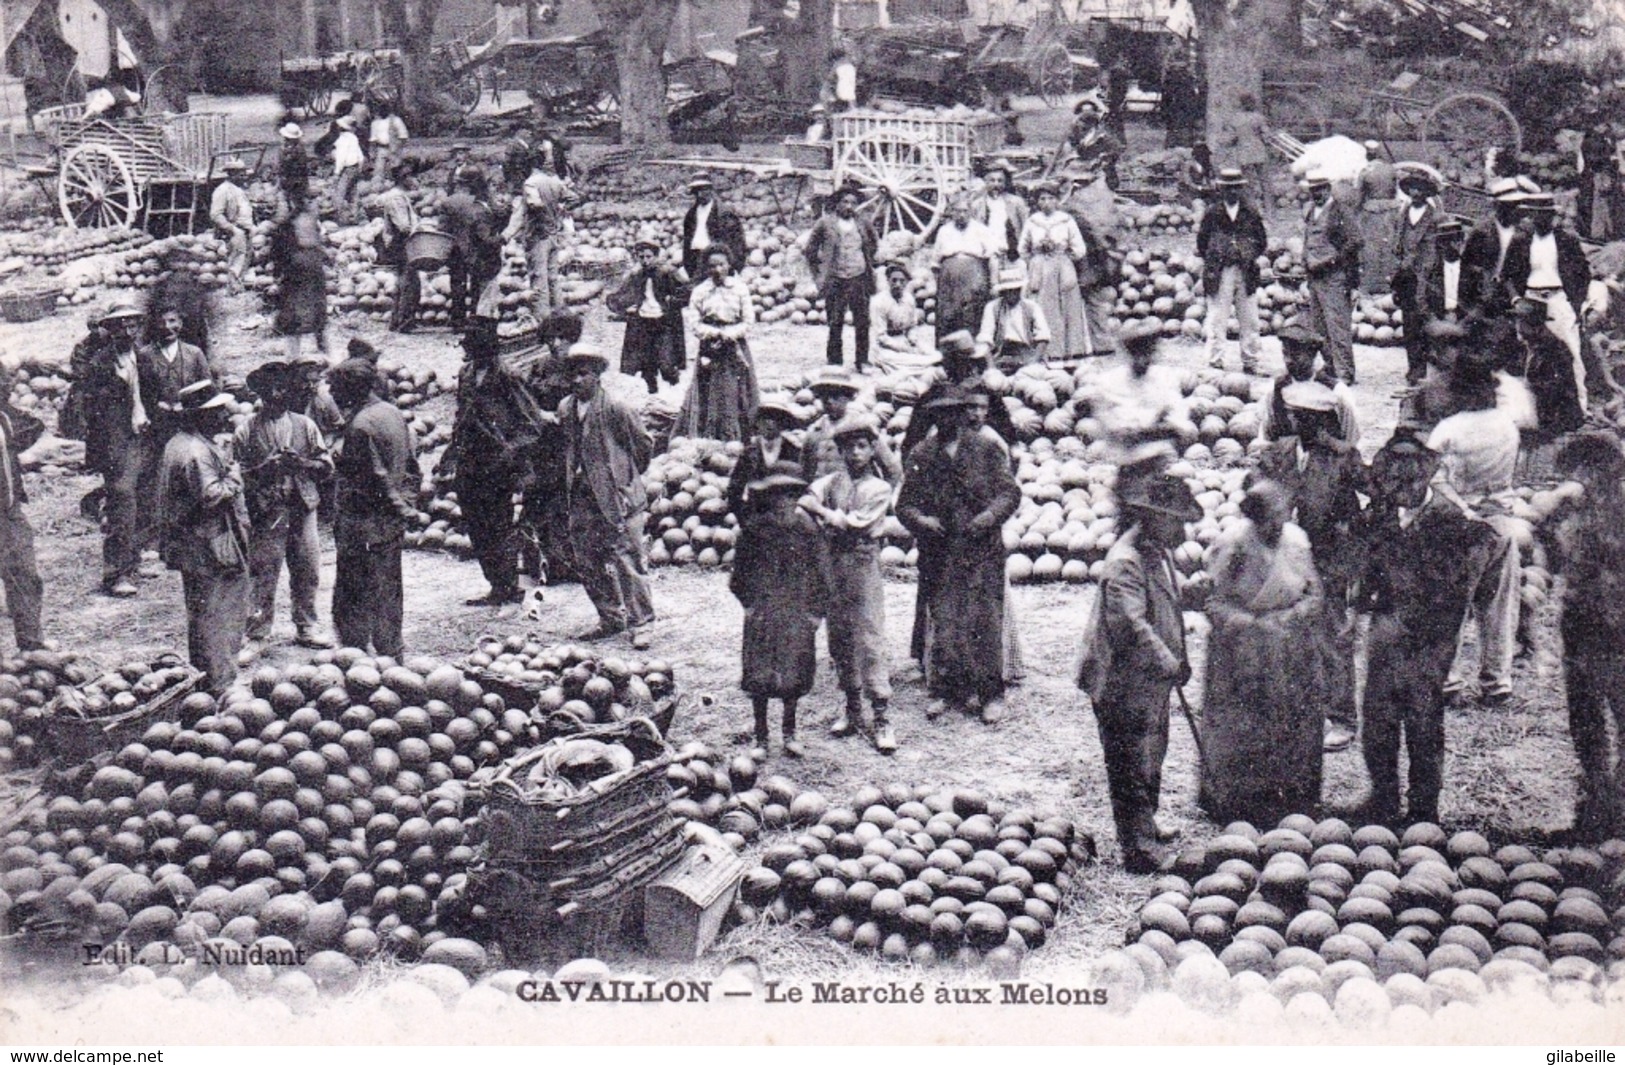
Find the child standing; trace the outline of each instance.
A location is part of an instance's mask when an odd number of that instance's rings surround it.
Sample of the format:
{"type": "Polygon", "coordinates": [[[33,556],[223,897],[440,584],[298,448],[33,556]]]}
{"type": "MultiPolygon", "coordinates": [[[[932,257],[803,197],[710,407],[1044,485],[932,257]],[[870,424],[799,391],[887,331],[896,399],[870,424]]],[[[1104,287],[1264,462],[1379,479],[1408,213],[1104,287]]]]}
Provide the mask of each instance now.
{"type": "Polygon", "coordinates": [[[756,507],[740,531],[729,588],[745,609],[742,650],[742,688],[751,698],[754,715],[753,758],[767,757],[769,700],[782,701],[783,750],[787,756],[802,758],[806,751],[796,739],[796,703],[811,690],[816,670],[816,634],[827,600],[823,539],[814,520],[796,505],[807,484],[794,463],[780,463],[748,486],[756,507]]]}
{"type": "Polygon", "coordinates": [[[891,487],[876,472],[877,423],[868,416],[853,414],[830,431],[845,466],[816,480],[801,506],[821,521],[830,557],[831,581],[828,622],[830,651],[845,698],[845,708],[831,729],[835,736],[849,736],[862,713],[862,696],[868,695],[873,715],[873,741],[877,750],[890,756],[898,746],[886,716],[891,692],[885,634],[884,584],[879,564],[880,538],[890,503],[891,487]]]}

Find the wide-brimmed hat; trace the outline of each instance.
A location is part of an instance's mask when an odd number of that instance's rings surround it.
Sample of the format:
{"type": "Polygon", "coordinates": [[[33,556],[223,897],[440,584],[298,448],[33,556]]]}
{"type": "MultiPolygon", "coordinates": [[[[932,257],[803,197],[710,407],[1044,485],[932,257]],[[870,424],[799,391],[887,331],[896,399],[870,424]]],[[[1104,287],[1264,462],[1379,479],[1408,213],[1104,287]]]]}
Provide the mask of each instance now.
{"type": "Polygon", "coordinates": [[[691,192],[703,189],[714,189],[715,185],[712,179],[705,175],[698,175],[690,180],[687,184],[687,189],[691,192]]]}
{"type": "Polygon", "coordinates": [[[1018,268],[1007,268],[999,272],[995,286],[995,292],[1024,289],[1027,284],[1027,278],[1025,272],[1018,268]]]}
{"type": "Polygon", "coordinates": [[[276,392],[285,386],[291,378],[295,368],[292,363],[280,360],[273,360],[256,367],[247,374],[245,382],[249,390],[262,398],[276,392]]]}
{"type": "Polygon", "coordinates": [[[1119,333],[1119,339],[1125,350],[1131,352],[1149,350],[1154,350],[1162,336],[1160,327],[1151,319],[1144,319],[1123,325],[1119,333]]]}
{"type": "Polygon", "coordinates": [[[132,301],[125,299],[118,299],[109,304],[97,319],[98,325],[117,320],[140,319],[144,317],[142,310],[132,301]]]}
{"type": "Polygon", "coordinates": [[[178,411],[184,414],[194,414],[217,409],[232,409],[236,404],[231,396],[222,392],[212,379],[204,379],[192,383],[182,388],[178,394],[178,411]]]}
{"type": "Polygon", "coordinates": [[[1336,409],[1337,399],[1334,389],[1318,381],[1295,381],[1282,387],[1280,395],[1284,406],[1298,410],[1324,412],[1336,409]]]}
{"type": "Polygon", "coordinates": [[[1521,202],[1521,207],[1524,211],[1533,212],[1552,212],[1557,209],[1555,199],[1549,192],[1533,192],[1525,195],[1521,202]]]}
{"type": "Polygon", "coordinates": [[[1396,184],[1402,189],[1409,185],[1418,185],[1427,189],[1430,194],[1436,194],[1442,186],[1442,177],[1419,164],[1413,164],[1401,170],[1396,177],[1396,184]]]}
{"type": "Polygon", "coordinates": [[[242,160],[235,158],[228,158],[219,165],[219,170],[223,173],[240,173],[248,171],[249,167],[242,160]]]}
{"type": "Polygon", "coordinates": [[[1504,177],[1496,180],[1489,185],[1487,190],[1492,199],[1501,202],[1519,202],[1526,194],[1514,177],[1504,177]]]}
{"type": "Polygon", "coordinates": [[[966,407],[973,403],[969,390],[956,385],[951,385],[940,394],[925,404],[926,408],[936,410],[966,407]]]}
{"type": "Polygon", "coordinates": [[[1322,172],[1313,172],[1305,175],[1303,180],[1306,188],[1311,189],[1323,187],[1330,187],[1331,183],[1331,178],[1322,172]]]}
{"type": "MultiPolygon", "coordinates": [[[[290,122],[279,128],[279,135],[284,139],[297,141],[303,139],[303,129],[296,123],[290,122]]],[[[343,118],[349,116],[342,116],[339,120],[342,125],[343,118]]]]}
{"type": "Polygon", "coordinates": [[[793,463],[779,462],[770,467],[763,476],[748,483],[747,488],[752,494],[763,494],[790,490],[803,491],[808,487],[808,483],[801,474],[800,468],[793,463]]]}
{"type": "Polygon", "coordinates": [[[1118,501],[1121,507],[1168,514],[1187,523],[1199,521],[1203,515],[1202,508],[1184,481],[1168,475],[1160,475],[1134,480],[1123,492],[1118,501]]]}
{"type": "Polygon", "coordinates": [[[801,412],[788,401],[780,397],[765,397],[758,403],[756,413],[758,418],[765,414],[775,415],[791,425],[799,424],[802,419],[801,412]]]}
{"type": "Polygon", "coordinates": [[[912,275],[907,265],[903,263],[894,261],[885,265],[884,270],[884,274],[888,280],[895,274],[901,274],[905,279],[910,279],[912,275]]]}
{"type": "Polygon", "coordinates": [[[1219,171],[1214,181],[1215,187],[1244,187],[1247,183],[1247,178],[1241,170],[1236,168],[1224,168],[1219,171]]]}
{"type": "Polygon", "coordinates": [[[939,339],[937,343],[938,349],[942,354],[968,355],[974,352],[976,348],[976,343],[974,338],[968,330],[961,329],[950,333],[939,339]]]}
{"type": "Polygon", "coordinates": [[[1459,235],[1466,231],[1466,227],[1463,221],[1457,217],[1448,215],[1439,221],[1436,228],[1436,235],[1441,237],[1459,235]]]}
{"type": "Polygon", "coordinates": [[[878,421],[869,413],[854,413],[848,415],[832,428],[831,437],[837,441],[849,436],[860,435],[873,439],[878,435],[879,429],[878,421]]]}
{"type": "Polygon", "coordinates": [[[815,396],[822,393],[839,392],[854,396],[860,391],[859,386],[852,380],[849,372],[839,367],[830,367],[821,372],[808,386],[815,396]]]}
{"type": "Polygon", "coordinates": [[[593,365],[600,374],[608,369],[609,361],[607,356],[597,345],[586,342],[577,342],[570,347],[563,358],[567,365],[593,365]]]}
{"type": "Polygon", "coordinates": [[[1292,321],[1285,324],[1276,334],[1283,347],[1291,346],[1300,349],[1306,348],[1321,349],[1325,343],[1325,338],[1299,321],[1292,321]]]}
{"type": "Polygon", "coordinates": [[[1014,177],[1014,167],[1010,160],[1002,157],[994,159],[987,164],[984,170],[984,174],[990,174],[996,172],[1000,172],[1004,174],[1008,177],[1014,177]]]}

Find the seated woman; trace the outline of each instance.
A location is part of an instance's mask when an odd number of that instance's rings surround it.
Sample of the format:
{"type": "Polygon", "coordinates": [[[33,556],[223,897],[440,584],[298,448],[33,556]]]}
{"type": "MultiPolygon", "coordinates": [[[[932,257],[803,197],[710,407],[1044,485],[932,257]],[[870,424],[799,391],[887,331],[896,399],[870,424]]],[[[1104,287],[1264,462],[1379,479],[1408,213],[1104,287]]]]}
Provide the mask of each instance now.
{"type": "Polygon", "coordinates": [[[908,291],[909,275],[907,268],[895,262],[886,268],[887,287],[871,298],[871,318],[876,331],[871,360],[880,373],[914,373],[935,364],[938,358],[913,338],[913,331],[923,323],[923,316],[912,293],[908,291]]]}

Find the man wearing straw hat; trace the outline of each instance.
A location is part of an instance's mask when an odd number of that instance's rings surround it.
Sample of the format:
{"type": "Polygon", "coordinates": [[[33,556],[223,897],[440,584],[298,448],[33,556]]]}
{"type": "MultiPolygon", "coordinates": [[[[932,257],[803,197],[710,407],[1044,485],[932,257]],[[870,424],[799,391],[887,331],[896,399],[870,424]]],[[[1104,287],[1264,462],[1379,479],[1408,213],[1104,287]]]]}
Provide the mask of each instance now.
{"type": "Polygon", "coordinates": [[[1089,695],[1104,751],[1108,786],[1121,858],[1128,873],[1154,872],[1162,856],[1161,844],[1173,835],[1156,824],[1163,763],[1169,739],[1169,695],[1189,682],[1190,674],[1172,550],[1185,539],[1186,524],[1200,520],[1203,512],[1184,482],[1164,474],[1137,480],[1118,494],[1126,525],[1105,559],[1093,630],[1087,633],[1077,677],[1078,687],[1089,695]]]}
{"type": "Polygon", "coordinates": [[[1510,303],[1502,283],[1503,269],[1508,249],[1519,230],[1522,200],[1536,188],[1528,179],[1505,177],[1492,182],[1487,189],[1493,201],[1493,216],[1476,225],[1465,240],[1462,257],[1461,301],[1464,313],[1478,312],[1489,315],[1501,314],[1510,303]]]}
{"type": "Polygon", "coordinates": [[[1402,427],[1372,460],[1369,481],[1372,502],[1362,524],[1364,562],[1355,597],[1356,611],[1371,614],[1362,744],[1372,792],[1358,813],[1378,823],[1393,824],[1400,816],[1399,748],[1402,730],[1408,757],[1408,821],[1437,821],[1443,772],[1445,687],[1476,574],[1483,571],[1501,547],[1495,530],[1431,487],[1441,457],[1402,427]]]}
{"type": "Polygon", "coordinates": [[[632,647],[643,650],[651,644],[648,628],[655,616],[646,574],[643,534],[647,513],[647,492],[642,478],[651,457],[651,441],[635,410],[607,395],[600,382],[609,360],[594,344],[576,343],[564,358],[571,373],[572,391],[560,404],[557,415],[565,431],[566,506],[573,550],[583,588],[599,615],[599,626],[585,637],[600,640],[630,629],[632,647]]]}
{"type": "Polygon", "coordinates": [[[242,474],[228,449],[214,442],[214,437],[228,428],[235,402],[210,380],[201,380],[181,389],[178,415],[179,429],[165,447],[157,484],[156,507],[161,523],[161,551],[165,564],[181,573],[187,619],[189,661],[206,675],[209,690],[219,697],[233,685],[249,609],[248,517],[242,474]]]}
{"type": "Polygon", "coordinates": [[[279,131],[278,185],[283,203],[302,202],[310,197],[310,179],[311,157],[304,144],[302,128],[296,123],[289,121],[279,131]]]}
{"type": "Polygon", "coordinates": [[[1244,373],[1256,373],[1259,344],[1259,323],[1256,291],[1261,281],[1257,258],[1265,252],[1267,238],[1261,214],[1243,199],[1248,179],[1238,167],[1221,169],[1214,183],[1220,202],[1203,214],[1195,243],[1204,265],[1203,282],[1208,308],[1204,325],[1204,344],[1209,365],[1220,370],[1225,364],[1221,353],[1232,312],[1240,325],[1241,362],[1244,373]]]}
{"type": "Polygon", "coordinates": [[[1417,386],[1426,375],[1428,364],[1428,339],[1424,327],[1425,283],[1434,271],[1437,260],[1437,231],[1439,211],[1431,200],[1440,192],[1439,182],[1426,170],[1408,169],[1399,177],[1398,184],[1406,199],[1396,214],[1393,242],[1394,262],[1391,286],[1395,301],[1404,318],[1404,344],[1407,355],[1407,385],[1417,386]]]}
{"type": "Polygon", "coordinates": [[[1361,243],[1360,233],[1345,209],[1333,196],[1330,177],[1316,172],[1306,179],[1311,199],[1304,212],[1304,257],[1309,289],[1307,327],[1326,339],[1326,355],[1333,372],[1347,384],[1354,385],[1356,374],[1353,351],[1351,294],[1358,284],[1361,243]]]}
{"type": "Polygon", "coordinates": [[[1001,368],[1015,368],[1042,360],[1051,338],[1049,325],[1037,300],[1026,296],[1027,280],[1026,272],[1018,267],[1001,271],[995,286],[995,297],[984,306],[975,349],[981,357],[988,359],[1001,368]]]}
{"type": "Polygon", "coordinates": [[[713,180],[708,176],[701,174],[692,179],[687,186],[693,201],[684,217],[682,227],[682,268],[691,282],[698,282],[704,273],[707,255],[714,246],[728,252],[731,266],[736,272],[744,268],[747,252],[743,225],[736,214],[726,209],[717,197],[713,180]]]}
{"type": "Polygon", "coordinates": [[[223,178],[210,197],[210,221],[226,240],[228,247],[227,266],[233,292],[240,290],[242,276],[248,266],[250,254],[250,238],[254,221],[252,205],[245,191],[236,182],[248,169],[241,160],[233,158],[222,163],[223,178]]]}

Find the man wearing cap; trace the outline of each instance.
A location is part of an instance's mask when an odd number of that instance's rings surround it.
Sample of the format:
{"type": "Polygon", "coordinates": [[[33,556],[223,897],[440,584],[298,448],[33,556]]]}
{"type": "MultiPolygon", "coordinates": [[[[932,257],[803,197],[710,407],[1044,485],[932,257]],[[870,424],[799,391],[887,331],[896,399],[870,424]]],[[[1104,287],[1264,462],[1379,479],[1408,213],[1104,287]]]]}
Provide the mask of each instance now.
{"type": "Polygon", "coordinates": [[[38,571],[34,545],[34,534],[23,507],[27,497],[19,455],[33,446],[44,434],[44,424],[39,419],[16,408],[10,403],[11,375],[0,370],[0,580],[19,653],[45,647],[41,624],[41,606],[43,583],[38,571]]]}
{"type": "Polygon", "coordinates": [[[856,215],[860,191],[846,185],[834,193],[834,211],[823,215],[799,241],[798,245],[812,269],[825,302],[828,327],[826,358],[829,365],[841,365],[844,361],[843,340],[845,318],[849,309],[853,317],[855,342],[854,356],[856,368],[861,372],[868,364],[870,332],[870,300],[875,290],[875,271],[878,239],[870,222],[856,215]]]}
{"type": "Polygon", "coordinates": [[[307,201],[310,196],[311,157],[304,144],[302,128],[296,123],[290,122],[279,129],[278,170],[278,187],[284,204],[307,201]]]}
{"type": "Polygon", "coordinates": [[[182,389],[177,416],[179,427],[164,449],[157,485],[156,508],[160,519],[161,553],[166,564],[181,573],[187,619],[189,660],[206,675],[209,691],[220,697],[233,686],[249,608],[248,516],[242,473],[227,448],[217,444],[213,438],[229,428],[235,401],[220,392],[212,380],[201,380],[182,389]]]}
{"type": "MultiPolygon", "coordinates": [[[[804,435],[802,450],[804,467],[808,481],[812,481],[846,468],[833,434],[833,428],[847,419],[859,389],[845,368],[830,367],[820,373],[809,386],[821,413],[808,427],[804,435]]],[[[887,441],[884,433],[878,433],[874,441],[874,462],[877,474],[894,487],[902,480],[902,463],[887,441]]]]}
{"type": "Polygon", "coordinates": [[[260,399],[260,409],[236,429],[234,453],[242,471],[249,520],[248,557],[253,592],[245,642],[237,661],[244,666],[255,660],[270,636],[274,620],[277,585],[286,562],[292,613],[299,646],[317,648],[331,647],[333,640],[319,629],[316,611],[316,594],[319,582],[320,554],[317,519],[323,483],[332,478],[333,462],[319,427],[300,411],[304,392],[304,370],[292,363],[269,361],[251,371],[246,384],[260,399]]]}
{"type": "Polygon", "coordinates": [[[1462,288],[1465,228],[1460,219],[1450,215],[1443,215],[1436,228],[1436,256],[1432,269],[1424,279],[1424,307],[1429,320],[1457,321],[1463,314],[1462,288]]]}
{"type": "Polygon", "coordinates": [[[1438,210],[1431,199],[1439,193],[1438,183],[1424,170],[1408,170],[1399,177],[1399,188],[1405,195],[1405,201],[1398,209],[1393,234],[1394,260],[1391,286],[1395,301],[1404,318],[1404,344],[1407,355],[1407,385],[1416,386],[1426,375],[1428,364],[1428,341],[1424,328],[1425,283],[1435,270],[1438,258],[1437,241],[1438,210]]]}
{"type": "Polygon", "coordinates": [[[1027,280],[1025,270],[1014,268],[1002,271],[995,286],[995,298],[987,302],[983,310],[976,340],[976,353],[1002,368],[1014,368],[1042,360],[1051,338],[1049,324],[1037,300],[1026,296],[1027,280]]]}
{"type": "Polygon", "coordinates": [[[922,582],[920,594],[929,596],[924,664],[929,694],[928,720],[937,717],[955,705],[991,724],[1002,718],[1006,683],[1004,653],[1005,551],[1002,536],[1002,524],[1018,507],[1022,496],[1005,451],[982,434],[968,415],[969,394],[958,387],[931,401],[937,430],[909,455],[897,507],[898,516],[915,536],[922,553],[935,559],[938,572],[928,586],[922,582]]]}
{"type": "Polygon", "coordinates": [[[1324,337],[1328,363],[1339,378],[1352,385],[1356,377],[1353,350],[1351,293],[1358,286],[1361,243],[1359,231],[1342,205],[1333,198],[1330,179],[1321,173],[1308,178],[1311,201],[1304,211],[1304,259],[1308,281],[1308,328],[1324,337]]]}
{"type": "Polygon", "coordinates": [[[363,359],[349,358],[328,375],[334,400],[349,418],[336,463],[337,501],[334,535],[337,553],[333,598],[333,620],[340,644],[399,659],[403,651],[403,616],[402,551],[405,530],[422,518],[415,505],[421,482],[413,433],[400,410],[378,396],[379,383],[376,368],[363,359]]]}
{"type": "Polygon", "coordinates": [[[520,601],[517,530],[514,512],[514,496],[529,482],[546,416],[524,384],[500,362],[496,319],[476,317],[462,338],[466,359],[459,372],[457,415],[451,441],[441,466],[453,471],[457,494],[476,558],[490,587],[487,595],[466,601],[468,606],[499,606],[520,601]]]}
{"type": "Polygon", "coordinates": [[[101,342],[75,349],[74,370],[85,418],[86,466],[102,474],[105,493],[102,592],[119,597],[134,597],[141,552],[148,524],[138,503],[143,491],[150,491],[161,455],[153,423],[162,389],[151,359],[138,351],[136,339],[143,314],[131,301],[118,301],[101,317],[101,342]]]}
{"type": "Polygon", "coordinates": [[[1239,324],[1242,368],[1249,375],[1257,372],[1259,329],[1256,291],[1261,280],[1257,259],[1265,252],[1267,237],[1261,214],[1242,199],[1247,180],[1240,168],[1222,168],[1215,181],[1220,203],[1203,213],[1196,237],[1197,254],[1203,259],[1203,285],[1208,304],[1204,328],[1204,344],[1209,365],[1220,370],[1225,365],[1221,350],[1233,312],[1239,324]]]}
{"type": "Polygon", "coordinates": [[[682,312],[688,297],[687,287],[671,264],[663,259],[660,246],[652,240],[637,241],[634,250],[637,265],[606,299],[606,307],[624,317],[626,322],[620,365],[621,373],[642,377],[649,393],[656,393],[660,379],[676,385],[686,364],[686,342],[682,312]]]}
{"type": "Polygon", "coordinates": [[[340,219],[348,220],[355,214],[355,190],[362,176],[366,159],[357,131],[358,119],[352,111],[339,116],[335,121],[338,132],[334,140],[332,154],[335,181],[332,194],[336,213],[340,219]]]}
{"type": "Polygon", "coordinates": [[[1507,249],[1502,275],[1509,300],[1521,296],[1544,301],[1547,307],[1546,325],[1568,348],[1575,361],[1575,375],[1581,386],[1581,398],[1588,410],[1594,404],[1600,407],[1614,399],[1618,390],[1606,365],[1584,338],[1578,311],[1586,301],[1591,277],[1590,266],[1578,237],[1566,228],[1557,228],[1556,205],[1549,193],[1533,193],[1525,196],[1522,206],[1529,223],[1529,231],[1516,233],[1507,249]]]}
{"type": "MultiPolygon", "coordinates": [[[[973,205],[972,217],[986,226],[994,239],[994,257],[991,265],[994,272],[1019,259],[1018,243],[1029,213],[1027,201],[1011,188],[1012,164],[1003,158],[993,161],[984,177],[984,189],[973,205]]],[[[961,328],[969,328],[971,323],[963,323],[961,328]]]]}
{"type": "Polygon", "coordinates": [[[655,617],[646,576],[643,530],[647,515],[647,492],[642,478],[651,456],[651,441],[636,412],[607,394],[600,383],[609,361],[596,346],[578,342],[565,357],[572,374],[572,393],[559,405],[558,418],[564,428],[567,509],[573,550],[583,588],[599,614],[599,625],[587,638],[601,639],[630,629],[634,649],[645,649],[651,644],[647,627],[655,617]]]}
{"type": "Polygon", "coordinates": [[[559,233],[574,233],[574,224],[569,215],[571,196],[569,187],[549,166],[540,152],[532,152],[530,171],[514,201],[508,224],[502,234],[503,243],[522,236],[526,250],[529,278],[534,314],[538,321],[545,319],[554,308],[565,306],[557,264],[559,233]]]}
{"type": "Polygon", "coordinates": [[[1399,429],[1372,461],[1369,479],[1371,502],[1361,526],[1363,564],[1355,595],[1356,611],[1371,614],[1361,745],[1372,791],[1358,813],[1378,823],[1394,824],[1400,817],[1399,749],[1402,729],[1409,763],[1408,821],[1437,821],[1443,774],[1445,687],[1476,574],[1501,550],[1495,531],[1431,486],[1440,457],[1408,431],[1399,429]]]}
{"type": "Polygon", "coordinates": [[[885,628],[885,588],[878,557],[891,500],[891,486],[874,473],[875,442],[879,435],[878,423],[870,415],[850,415],[831,430],[842,459],[842,468],[813,481],[801,506],[820,522],[828,547],[831,572],[827,616],[830,650],[846,706],[832,728],[834,736],[848,736],[862,719],[862,700],[866,695],[871,705],[873,743],[882,754],[892,754],[898,746],[886,716],[891,695],[885,628]]]}
{"type": "Polygon", "coordinates": [[[226,240],[228,247],[227,266],[232,282],[232,291],[240,290],[242,276],[249,262],[251,233],[254,222],[252,205],[246,193],[235,181],[248,169],[239,159],[229,159],[222,165],[223,177],[211,195],[210,208],[210,221],[226,240]]]}
{"type": "Polygon", "coordinates": [[[421,279],[418,271],[409,260],[407,244],[410,237],[419,227],[419,219],[409,194],[416,189],[414,164],[403,160],[390,170],[391,186],[377,196],[376,202],[384,220],[382,262],[396,271],[396,284],[389,326],[391,331],[405,333],[415,329],[421,294],[421,279]]]}
{"type": "Polygon", "coordinates": [[[1464,313],[1478,312],[1491,316],[1500,314],[1510,302],[1501,279],[1507,252],[1520,227],[1522,202],[1533,186],[1510,176],[1493,181],[1488,189],[1493,201],[1493,216],[1476,225],[1465,240],[1462,257],[1461,301],[1464,313]]]}
{"type": "Polygon", "coordinates": [[[1326,710],[1324,749],[1334,752],[1352,744],[1357,725],[1353,683],[1354,655],[1353,627],[1348,623],[1348,593],[1356,565],[1351,539],[1361,506],[1356,492],[1362,484],[1363,465],[1358,450],[1359,430],[1352,390],[1328,371],[1315,368],[1322,340],[1294,321],[1278,333],[1287,371],[1274,382],[1260,438],[1272,444],[1259,456],[1258,475],[1275,483],[1285,492],[1295,522],[1308,537],[1315,565],[1323,584],[1328,627],[1334,635],[1344,675],[1328,687],[1336,696],[1326,710]]]}
{"type": "Polygon", "coordinates": [[[1125,526],[1105,558],[1094,628],[1086,637],[1076,683],[1090,696],[1104,752],[1111,804],[1124,869],[1137,874],[1155,872],[1162,857],[1161,844],[1173,834],[1160,829],[1154,818],[1160,798],[1162,767],[1168,744],[1170,694],[1191,680],[1172,550],[1184,541],[1187,524],[1201,519],[1202,510],[1183,481],[1163,475],[1138,480],[1117,492],[1125,526]]]}
{"type": "Polygon", "coordinates": [[[690,281],[696,281],[704,274],[707,254],[714,246],[728,252],[731,266],[736,271],[745,268],[747,253],[744,228],[738,216],[725,208],[717,197],[712,179],[702,174],[689,182],[688,187],[693,201],[684,217],[682,227],[682,267],[690,281]]]}

